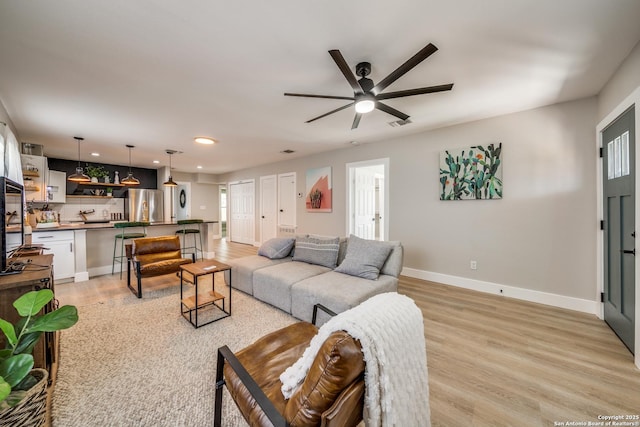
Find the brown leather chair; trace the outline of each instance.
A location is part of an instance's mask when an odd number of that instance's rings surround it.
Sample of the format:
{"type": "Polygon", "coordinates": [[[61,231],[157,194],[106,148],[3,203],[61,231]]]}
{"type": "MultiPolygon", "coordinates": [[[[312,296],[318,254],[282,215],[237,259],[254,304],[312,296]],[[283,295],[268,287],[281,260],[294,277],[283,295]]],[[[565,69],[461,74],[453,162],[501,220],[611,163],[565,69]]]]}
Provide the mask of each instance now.
{"type": "Polygon", "coordinates": [[[222,392],[224,384],[249,426],[308,426],[347,427],[356,426],[362,419],[364,392],[364,360],[359,342],[344,331],[338,331],[331,334],[319,351],[304,381],[288,401],[282,395],[279,376],[301,356],[318,330],[312,323],[299,322],[269,334],[234,355],[226,346],[218,348],[216,383],[214,427],[221,427],[222,392]]]}
{"type": "Polygon", "coordinates": [[[134,239],[132,244],[126,247],[127,257],[130,262],[127,263],[127,286],[138,298],[142,298],[142,278],[162,275],[178,272],[180,265],[187,264],[195,261],[192,253],[192,258],[182,258],[180,244],[179,236],[160,236],[158,237],[149,237],[134,239]],[[131,286],[131,264],[133,264],[135,273],[137,277],[137,290],[131,286]]]}

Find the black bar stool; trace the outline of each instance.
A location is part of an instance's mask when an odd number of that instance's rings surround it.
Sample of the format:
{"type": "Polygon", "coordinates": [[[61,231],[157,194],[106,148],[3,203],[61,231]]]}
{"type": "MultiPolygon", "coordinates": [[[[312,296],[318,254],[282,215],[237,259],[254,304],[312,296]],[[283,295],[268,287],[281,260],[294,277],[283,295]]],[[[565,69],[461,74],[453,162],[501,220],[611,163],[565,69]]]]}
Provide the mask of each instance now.
{"type": "Polygon", "coordinates": [[[146,227],[149,226],[149,222],[115,222],[113,228],[120,229],[120,233],[115,235],[112,268],[112,274],[114,274],[115,266],[116,261],[120,263],[120,279],[122,279],[122,267],[123,259],[127,258],[124,252],[124,240],[146,237],[146,227]],[[142,232],[131,232],[129,233],[125,232],[128,228],[132,228],[134,227],[142,227],[142,232]],[[117,243],[120,242],[120,255],[116,255],[117,243]]]}
{"type": "Polygon", "coordinates": [[[202,234],[199,226],[203,223],[203,219],[188,219],[184,220],[178,220],[177,224],[181,227],[174,233],[182,237],[182,257],[185,257],[186,249],[193,249],[194,256],[197,261],[198,257],[198,250],[200,253],[200,259],[204,259],[203,254],[202,234]],[[187,246],[186,236],[190,234],[193,238],[193,246],[187,246]],[[187,228],[190,226],[197,226],[197,228],[187,228]],[[199,238],[199,247],[198,244],[198,240],[196,234],[199,238]]]}

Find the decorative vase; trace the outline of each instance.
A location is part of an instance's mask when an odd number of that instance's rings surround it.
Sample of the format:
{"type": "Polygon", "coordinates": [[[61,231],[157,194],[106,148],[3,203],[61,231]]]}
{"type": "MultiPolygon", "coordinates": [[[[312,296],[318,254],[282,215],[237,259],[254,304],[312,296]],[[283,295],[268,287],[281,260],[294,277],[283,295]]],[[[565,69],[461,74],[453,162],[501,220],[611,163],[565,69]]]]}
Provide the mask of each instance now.
{"type": "Polygon", "coordinates": [[[45,369],[35,368],[31,372],[38,382],[26,392],[23,398],[16,406],[10,407],[0,411],[0,418],[2,425],[13,426],[24,426],[35,427],[44,426],[46,419],[46,410],[47,388],[48,373],[45,369]]]}
{"type": "Polygon", "coordinates": [[[99,182],[97,177],[91,177],[91,182],[93,183],[97,183],[99,182]]]}
{"type": "Polygon", "coordinates": [[[104,179],[104,183],[110,183],[110,179],[109,176],[105,176],[104,179]]]}
{"type": "Polygon", "coordinates": [[[120,184],[119,173],[118,171],[115,171],[114,182],[114,184],[120,184]]]}

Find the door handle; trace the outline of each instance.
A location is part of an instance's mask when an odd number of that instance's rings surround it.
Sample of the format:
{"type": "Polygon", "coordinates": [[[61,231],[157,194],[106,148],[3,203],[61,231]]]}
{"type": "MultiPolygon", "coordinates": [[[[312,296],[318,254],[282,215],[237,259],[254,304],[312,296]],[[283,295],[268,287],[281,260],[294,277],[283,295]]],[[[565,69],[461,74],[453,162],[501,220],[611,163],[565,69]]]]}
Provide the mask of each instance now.
{"type": "Polygon", "coordinates": [[[631,254],[635,255],[636,254],[635,249],[635,248],[632,250],[621,250],[621,252],[627,254],[631,254]]]}

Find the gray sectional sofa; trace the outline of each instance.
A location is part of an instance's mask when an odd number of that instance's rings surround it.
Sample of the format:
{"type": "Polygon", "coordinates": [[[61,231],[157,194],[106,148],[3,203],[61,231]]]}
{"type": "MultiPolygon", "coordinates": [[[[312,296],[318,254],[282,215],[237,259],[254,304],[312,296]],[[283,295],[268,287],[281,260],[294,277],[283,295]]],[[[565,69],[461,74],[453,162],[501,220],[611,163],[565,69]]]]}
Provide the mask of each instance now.
{"type": "MultiPolygon", "coordinates": [[[[232,267],[232,288],[238,289],[305,321],[311,321],[314,304],[321,304],[337,313],[343,312],[380,293],[396,291],[403,261],[403,248],[400,242],[385,242],[366,240],[353,236],[346,239],[306,236],[298,236],[294,238],[277,238],[263,244],[256,255],[231,260],[227,263],[232,267]]],[[[317,325],[321,325],[329,318],[325,313],[318,313],[317,325]]]]}

